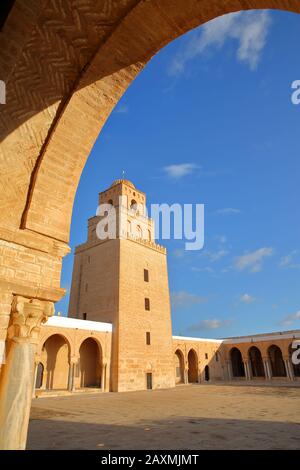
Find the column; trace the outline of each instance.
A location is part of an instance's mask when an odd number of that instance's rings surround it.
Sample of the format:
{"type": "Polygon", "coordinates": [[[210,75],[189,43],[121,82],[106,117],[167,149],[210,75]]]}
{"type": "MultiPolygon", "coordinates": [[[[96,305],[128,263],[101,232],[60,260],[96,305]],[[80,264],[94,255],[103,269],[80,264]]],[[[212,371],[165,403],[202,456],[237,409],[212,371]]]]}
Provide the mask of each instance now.
{"type": "Polygon", "coordinates": [[[106,386],[106,374],[107,364],[105,363],[102,364],[101,377],[101,388],[102,392],[105,392],[106,386]]]}
{"type": "Polygon", "coordinates": [[[74,357],[71,357],[70,363],[69,365],[68,384],[68,391],[73,392],[76,390],[75,384],[75,380],[76,366],[78,362],[78,358],[74,357]]]}
{"type": "Polygon", "coordinates": [[[12,300],[13,302],[13,296],[11,292],[1,290],[0,293],[0,342],[1,340],[0,349],[1,347],[0,354],[1,352],[0,361],[0,365],[5,364],[6,360],[7,352],[6,348],[7,330],[9,325],[10,319],[12,300]]]}
{"type": "Polygon", "coordinates": [[[226,365],[222,364],[222,375],[223,381],[226,381],[227,379],[227,369],[226,365]]]}
{"type": "Polygon", "coordinates": [[[263,363],[265,375],[265,379],[267,380],[271,380],[272,377],[271,372],[271,368],[269,363],[269,359],[268,357],[264,357],[263,359],[263,363]]]}
{"type": "Polygon", "coordinates": [[[110,372],[111,368],[111,364],[109,359],[107,359],[107,362],[105,364],[105,386],[104,390],[105,392],[109,392],[110,391],[111,381],[110,372]]]}
{"type": "Polygon", "coordinates": [[[39,335],[41,323],[46,321],[49,316],[53,315],[54,309],[52,302],[40,301],[36,299],[29,299],[19,296],[14,296],[12,304],[11,321],[8,331],[7,344],[7,353],[6,362],[2,367],[0,383],[0,449],[5,450],[25,450],[33,386],[34,370],[36,347],[39,335]]]}
{"type": "Polygon", "coordinates": [[[295,377],[294,368],[290,357],[289,356],[288,361],[287,363],[290,371],[290,376],[292,381],[295,381],[295,377]]]}
{"type": "Polygon", "coordinates": [[[69,363],[68,380],[68,391],[71,392],[73,387],[73,363],[71,362],[69,363]]]}
{"type": "Polygon", "coordinates": [[[289,357],[285,357],[284,360],[287,376],[287,377],[290,381],[294,381],[295,379],[293,369],[290,358],[289,357]]]}
{"type": "Polygon", "coordinates": [[[267,366],[266,361],[263,357],[263,365],[264,369],[265,379],[267,380],[271,379],[269,377],[268,369],[267,366]]]}
{"type": "Polygon", "coordinates": [[[227,363],[227,372],[228,380],[231,381],[233,377],[232,370],[232,365],[230,360],[228,360],[227,363]]]}
{"type": "Polygon", "coordinates": [[[37,376],[38,366],[39,362],[35,361],[34,368],[33,384],[32,391],[32,398],[35,398],[35,389],[36,391],[35,387],[37,376]]]}
{"type": "Polygon", "coordinates": [[[251,367],[248,360],[243,360],[245,372],[245,379],[247,380],[251,380],[252,376],[251,371],[251,367]]]}
{"type": "Polygon", "coordinates": [[[185,368],[184,373],[184,383],[187,384],[188,384],[188,369],[185,368]]]}
{"type": "Polygon", "coordinates": [[[76,371],[78,363],[78,359],[73,363],[72,376],[72,392],[75,392],[76,388],[75,383],[75,379],[76,371]]]}

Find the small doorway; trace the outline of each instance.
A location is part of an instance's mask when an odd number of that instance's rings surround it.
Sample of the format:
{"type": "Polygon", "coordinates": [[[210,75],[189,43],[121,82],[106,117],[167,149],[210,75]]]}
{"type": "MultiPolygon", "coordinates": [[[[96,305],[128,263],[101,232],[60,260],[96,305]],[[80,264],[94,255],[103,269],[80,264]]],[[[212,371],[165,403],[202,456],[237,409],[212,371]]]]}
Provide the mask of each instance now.
{"type": "Polygon", "coordinates": [[[198,358],[195,351],[192,349],[191,349],[188,354],[188,382],[191,383],[197,383],[198,381],[198,358]]]}
{"type": "Polygon", "coordinates": [[[38,365],[37,369],[36,382],[35,387],[36,389],[40,389],[41,388],[43,383],[44,367],[42,363],[40,362],[38,365]]]}
{"type": "Polygon", "coordinates": [[[204,374],[205,372],[205,381],[209,381],[210,380],[209,367],[207,364],[205,367],[204,374]]]}
{"type": "Polygon", "coordinates": [[[147,390],[152,390],[152,373],[148,373],[146,374],[147,390]]]}

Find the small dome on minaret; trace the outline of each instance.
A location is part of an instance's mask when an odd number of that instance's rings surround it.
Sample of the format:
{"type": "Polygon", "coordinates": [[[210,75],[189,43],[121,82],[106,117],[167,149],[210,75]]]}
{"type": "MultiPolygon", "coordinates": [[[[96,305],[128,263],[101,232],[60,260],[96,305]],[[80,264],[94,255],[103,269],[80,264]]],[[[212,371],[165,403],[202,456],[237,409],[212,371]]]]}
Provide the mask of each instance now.
{"type": "Polygon", "coordinates": [[[113,182],[110,187],[113,187],[117,185],[123,183],[121,184],[125,184],[130,187],[135,189],[135,188],[134,184],[130,181],[125,179],[118,179],[114,181],[113,182]]]}

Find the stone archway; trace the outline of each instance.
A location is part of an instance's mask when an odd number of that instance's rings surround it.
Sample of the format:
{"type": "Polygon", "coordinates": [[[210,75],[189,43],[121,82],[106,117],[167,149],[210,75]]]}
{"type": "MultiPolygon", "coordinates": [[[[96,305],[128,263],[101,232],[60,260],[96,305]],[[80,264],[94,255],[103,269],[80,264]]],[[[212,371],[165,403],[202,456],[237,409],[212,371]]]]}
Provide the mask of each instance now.
{"type": "Polygon", "coordinates": [[[42,386],[47,390],[67,390],[68,386],[68,382],[70,358],[70,347],[66,339],[62,336],[58,334],[53,334],[45,342],[41,353],[41,357],[45,365],[45,367],[42,386]]]}
{"type": "Polygon", "coordinates": [[[268,349],[268,353],[271,365],[272,377],[286,377],[287,375],[285,366],[282,354],[282,352],[279,346],[275,345],[271,345],[268,349]]]}
{"type": "Polygon", "coordinates": [[[245,377],[245,370],[241,352],[238,348],[235,347],[231,349],[230,353],[230,357],[232,369],[232,375],[234,378],[238,378],[245,377]]]}
{"type": "Polygon", "coordinates": [[[204,369],[204,378],[207,383],[210,379],[210,370],[208,365],[206,365],[204,369]]]}
{"type": "Polygon", "coordinates": [[[101,387],[102,363],[102,354],[97,342],[92,338],[86,338],[82,343],[79,349],[79,353],[80,359],[79,363],[80,365],[80,387],[84,388],[87,387],[101,387]]]}
{"type": "MultiPolygon", "coordinates": [[[[32,312],[33,299],[42,303],[33,334],[37,333],[46,308],[49,316],[48,302],[57,302],[65,293],[60,287],[61,260],[69,252],[68,243],[73,203],[80,176],[90,151],[101,129],[115,105],[130,84],[154,54],[171,41],[188,31],[212,19],[224,14],[247,9],[279,9],[300,13],[300,0],[233,0],[229,2],[222,0],[176,0],[161,2],[154,0],[94,1],[84,0],[80,2],[54,2],[36,2],[28,10],[22,6],[22,2],[14,2],[11,10],[3,20],[0,42],[0,78],[6,82],[7,102],[1,113],[0,130],[1,147],[0,152],[0,209],[1,213],[0,240],[4,262],[0,278],[0,301],[2,312],[0,339],[6,341],[7,329],[14,304],[19,304],[18,297],[23,295],[29,305],[25,313],[25,323],[32,312]],[[15,259],[21,260],[22,269],[16,266],[15,259]],[[15,28],[22,23],[22,34],[15,28]],[[30,270],[33,264],[36,268],[34,273],[30,270]]],[[[29,392],[20,394],[26,398],[16,403],[13,415],[6,404],[5,396],[9,393],[12,400],[19,395],[20,388],[29,389],[30,367],[21,369],[16,384],[12,379],[13,373],[18,367],[16,357],[27,356],[23,362],[28,364],[34,361],[33,349],[27,344],[34,344],[30,328],[24,346],[10,348],[6,364],[2,367],[0,382],[0,447],[6,449],[25,448],[28,417],[29,392]]]]}
{"type": "Polygon", "coordinates": [[[249,356],[251,368],[252,377],[256,378],[261,377],[265,377],[264,367],[261,352],[256,346],[252,346],[249,350],[248,354],[249,356]]]}
{"type": "Polygon", "coordinates": [[[188,382],[191,383],[197,383],[198,381],[198,358],[196,353],[194,349],[191,349],[188,354],[188,382]]]}
{"type": "Polygon", "coordinates": [[[300,363],[298,364],[294,363],[292,359],[292,356],[295,351],[297,351],[297,356],[298,356],[300,348],[300,345],[297,346],[297,348],[293,348],[291,343],[289,346],[288,352],[289,350],[289,357],[292,368],[292,372],[294,376],[294,377],[299,378],[300,376],[300,363]]]}
{"type": "Polygon", "coordinates": [[[230,2],[205,0],[173,0],[170,8],[169,2],[126,0],[122,2],[85,1],[75,4],[67,1],[43,8],[42,3],[30,18],[24,19],[24,36],[15,44],[11,26],[21,14],[17,4],[13,7],[2,30],[7,46],[14,44],[12,57],[5,55],[5,67],[0,71],[2,80],[7,79],[7,95],[9,99],[3,111],[3,119],[0,124],[1,150],[3,167],[2,174],[3,182],[13,178],[12,184],[6,184],[0,208],[3,215],[3,224],[12,229],[27,229],[63,242],[68,242],[73,203],[80,176],[89,153],[103,125],[117,102],[130,84],[154,54],[171,41],[188,31],[212,19],[224,14],[249,9],[275,8],[300,13],[299,0],[234,0],[230,2]],[[35,91],[28,87],[28,83],[35,83],[35,91]],[[74,38],[78,39],[78,46],[74,44],[74,38]],[[64,31],[64,43],[60,38],[64,31]],[[99,30],[99,23],[103,25],[99,30]]]}
{"type": "Polygon", "coordinates": [[[39,361],[37,368],[37,372],[35,386],[36,389],[40,389],[41,388],[43,384],[44,372],[44,365],[40,362],[39,361]]]}
{"type": "Polygon", "coordinates": [[[183,354],[181,350],[177,349],[175,352],[174,358],[175,360],[175,380],[176,384],[183,383],[184,383],[184,358],[183,354]]]}

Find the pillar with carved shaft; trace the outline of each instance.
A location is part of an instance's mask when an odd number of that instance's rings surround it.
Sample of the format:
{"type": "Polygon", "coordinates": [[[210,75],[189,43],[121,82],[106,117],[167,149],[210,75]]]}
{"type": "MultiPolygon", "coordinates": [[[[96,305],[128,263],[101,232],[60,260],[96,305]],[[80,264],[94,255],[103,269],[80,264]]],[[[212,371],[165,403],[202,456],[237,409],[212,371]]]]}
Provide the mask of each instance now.
{"type": "Polygon", "coordinates": [[[187,362],[185,367],[184,374],[184,383],[187,384],[188,384],[188,367],[187,362]]]}
{"type": "Polygon", "coordinates": [[[245,359],[243,360],[244,364],[245,376],[246,380],[251,380],[252,378],[251,370],[251,366],[248,359],[245,359]]]}
{"type": "Polygon", "coordinates": [[[202,381],[201,367],[201,363],[202,362],[198,361],[198,383],[200,384],[202,381]]]}
{"type": "Polygon", "coordinates": [[[33,382],[32,393],[32,398],[35,398],[36,394],[36,384],[38,369],[39,361],[38,357],[35,357],[34,370],[33,382]]]}
{"type": "Polygon", "coordinates": [[[75,383],[75,379],[76,369],[78,362],[78,358],[74,356],[75,357],[71,357],[69,366],[68,385],[68,389],[70,392],[74,392],[76,390],[75,383]]]}
{"type": "Polygon", "coordinates": [[[227,360],[227,372],[228,380],[231,381],[232,379],[233,374],[232,373],[232,365],[230,360],[227,360]]]}
{"type": "Polygon", "coordinates": [[[52,302],[30,299],[19,296],[14,296],[12,306],[10,325],[8,329],[6,362],[2,367],[0,383],[0,449],[5,450],[25,450],[33,387],[35,359],[36,348],[38,340],[41,324],[46,321],[49,316],[53,315],[54,311],[54,307],[52,302]]]}
{"type": "Polygon", "coordinates": [[[284,357],[284,361],[287,377],[287,379],[291,381],[294,381],[295,379],[293,371],[293,369],[289,355],[284,357]]]}
{"type": "Polygon", "coordinates": [[[104,362],[102,363],[101,374],[101,388],[102,392],[105,392],[106,390],[106,374],[107,366],[106,362],[104,362]]]}
{"type": "Polygon", "coordinates": [[[270,361],[268,357],[263,357],[263,362],[265,377],[266,380],[270,380],[272,379],[271,368],[270,361]]]}

